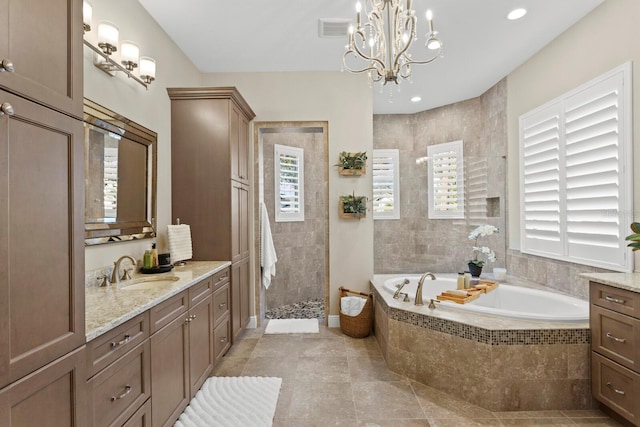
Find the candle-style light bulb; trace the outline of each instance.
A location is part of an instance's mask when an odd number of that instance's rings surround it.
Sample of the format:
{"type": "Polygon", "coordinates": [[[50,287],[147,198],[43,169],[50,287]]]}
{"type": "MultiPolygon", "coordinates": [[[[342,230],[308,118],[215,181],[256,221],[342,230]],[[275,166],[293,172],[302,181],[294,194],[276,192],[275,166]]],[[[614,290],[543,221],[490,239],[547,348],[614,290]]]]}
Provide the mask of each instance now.
{"type": "Polygon", "coordinates": [[[357,26],[359,30],[361,26],[361,16],[362,4],[358,1],[356,4],[356,9],[357,15],[356,13],[357,19],[357,26]]]}
{"type": "Polygon", "coordinates": [[[431,10],[427,10],[426,14],[426,18],[428,22],[430,34],[434,32],[433,25],[433,14],[431,10]]]}

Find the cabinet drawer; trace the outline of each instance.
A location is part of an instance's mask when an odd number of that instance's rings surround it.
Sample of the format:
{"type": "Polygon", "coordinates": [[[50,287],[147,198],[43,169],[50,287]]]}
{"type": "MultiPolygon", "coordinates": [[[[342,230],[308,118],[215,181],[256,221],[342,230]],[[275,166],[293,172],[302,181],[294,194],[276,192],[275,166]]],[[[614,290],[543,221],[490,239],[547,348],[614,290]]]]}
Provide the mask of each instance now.
{"type": "Polygon", "coordinates": [[[616,363],[596,353],[592,353],[592,390],[594,397],[608,406],[630,421],[637,425],[640,412],[640,375],[631,371],[616,363]]]}
{"type": "Polygon", "coordinates": [[[149,314],[146,312],[138,316],[117,327],[98,337],[87,344],[87,358],[88,376],[91,377],[120,357],[144,341],[149,335],[149,314]]]}
{"type": "Polygon", "coordinates": [[[185,314],[188,310],[189,301],[188,296],[188,292],[186,290],[157,305],[150,310],[150,326],[151,330],[150,333],[153,334],[164,326],[168,324],[176,318],[185,314]]]}
{"type": "Polygon", "coordinates": [[[226,283],[228,283],[230,279],[230,270],[229,268],[225,268],[225,269],[218,272],[213,275],[212,278],[214,286],[214,290],[216,290],[222,286],[226,283]]]}
{"type": "Polygon", "coordinates": [[[223,356],[230,347],[231,333],[231,325],[230,318],[226,317],[219,325],[215,327],[213,331],[214,345],[214,355],[216,363],[223,356]]]}
{"type": "Polygon", "coordinates": [[[123,425],[122,427],[151,427],[151,399],[148,399],[123,425]]]}
{"type": "Polygon", "coordinates": [[[640,359],[640,320],[620,314],[616,312],[592,305],[590,318],[592,338],[592,349],[609,358],[632,370],[639,371],[640,359]]]}
{"type": "Polygon", "coordinates": [[[213,295],[214,324],[214,325],[218,325],[221,319],[228,315],[229,313],[231,299],[230,292],[230,286],[228,282],[225,285],[215,291],[213,295]]]}
{"type": "Polygon", "coordinates": [[[212,277],[209,277],[191,286],[188,291],[190,304],[189,307],[193,307],[200,302],[210,297],[213,291],[213,282],[212,277]]]}
{"type": "Polygon", "coordinates": [[[141,344],[96,375],[88,382],[91,395],[89,411],[89,426],[102,426],[121,425],[136,412],[139,407],[150,397],[150,344],[147,340],[141,344]]]}
{"type": "Polygon", "coordinates": [[[620,289],[594,282],[590,282],[590,301],[591,303],[608,309],[640,319],[640,294],[626,290],[620,289]]]}

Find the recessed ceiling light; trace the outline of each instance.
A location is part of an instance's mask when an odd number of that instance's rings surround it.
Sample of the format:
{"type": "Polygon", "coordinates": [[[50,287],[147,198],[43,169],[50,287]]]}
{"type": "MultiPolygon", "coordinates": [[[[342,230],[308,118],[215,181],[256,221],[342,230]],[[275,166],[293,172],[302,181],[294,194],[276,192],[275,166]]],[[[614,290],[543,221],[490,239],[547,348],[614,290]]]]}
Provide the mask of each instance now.
{"type": "Polygon", "coordinates": [[[516,20],[522,18],[527,12],[527,10],[523,8],[518,8],[513,10],[507,15],[507,19],[512,20],[516,20]]]}
{"type": "Polygon", "coordinates": [[[422,100],[423,99],[419,96],[415,96],[411,98],[411,101],[414,102],[418,102],[422,100]]]}

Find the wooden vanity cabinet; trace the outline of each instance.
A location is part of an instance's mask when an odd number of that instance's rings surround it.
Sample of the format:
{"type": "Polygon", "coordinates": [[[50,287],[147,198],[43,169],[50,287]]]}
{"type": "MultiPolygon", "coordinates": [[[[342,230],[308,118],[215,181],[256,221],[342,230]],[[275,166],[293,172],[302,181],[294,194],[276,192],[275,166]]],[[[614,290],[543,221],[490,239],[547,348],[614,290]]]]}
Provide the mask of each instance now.
{"type": "Polygon", "coordinates": [[[630,291],[590,281],[590,300],[591,304],[590,321],[592,340],[592,391],[595,398],[635,425],[640,427],[640,293],[630,291]]]}
{"type": "Polygon", "coordinates": [[[17,381],[0,391],[0,426],[28,427],[35,426],[60,427],[86,427],[87,396],[85,378],[85,350],[84,346],[33,372],[17,381]]]}
{"type": "Polygon", "coordinates": [[[213,309],[214,315],[212,336],[213,334],[214,356],[214,365],[221,359],[231,346],[231,338],[232,336],[230,312],[231,304],[230,269],[226,269],[214,276],[215,285],[213,296],[213,309]]]}
{"type": "Polygon", "coordinates": [[[249,176],[250,169],[249,158],[249,122],[256,116],[240,93],[233,87],[215,88],[169,88],[168,92],[171,99],[172,157],[172,218],[190,225],[192,234],[193,260],[231,260],[232,314],[231,321],[234,337],[246,326],[249,320],[249,257],[250,253],[249,234],[249,205],[251,190],[249,176]]]}
{"type": "Polygon", "coordinates": [[[0,103],[10,103],[14,111],[13,115],[0,115],[0,320],[0,388],[19,379],[77,348],[85,344],[84,307],[84,219],[83,192],[84,146],[83,127],[80,121],[7,92],[0,90],[0,103]]]}
{"type": "Polygon", "coordinates": [[[212,371],[214,361],[212,328],[214,315],[213,310],[213,279],[209,277],[159,305],[151,309],[152,331],[154,323],[163,325],[151,336],[152,418],[152,426],[172,426],[181,413],[212,371]],[[171,317],[166,313],[172,313],[171,317]]]}
{"type": "Polygon", "coordinates": [[[81,118],[83,110],[83,49],[82,0],[0,0],[0,62],[7,66],[12,62],[14,70],[0,72],[0,87],[57,110],[81,118]]]}

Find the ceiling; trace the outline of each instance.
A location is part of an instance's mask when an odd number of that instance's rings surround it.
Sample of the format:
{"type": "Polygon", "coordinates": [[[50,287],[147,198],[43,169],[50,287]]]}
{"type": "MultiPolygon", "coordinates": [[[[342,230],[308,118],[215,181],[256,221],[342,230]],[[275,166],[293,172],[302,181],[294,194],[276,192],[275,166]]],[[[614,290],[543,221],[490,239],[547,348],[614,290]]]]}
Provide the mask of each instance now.
{"type": "MultiPolygon", "coordinates": [[[[425,13],[428,7],[433,11],[435,28],[439,33],[444,46],[443,57],[431,64],[413,66],[413,83],[405,81],[399,85],[389,84],[383,87],[378,83],[372,87],[375,114],[397,114],[418,112],[479,96],[605,0],[413,0],[413,6],[419,19],[417,31],[419,39],[411,49],[415,59],[428,57],[423,36],[427,31],[425,13]],[[525,7],[529,12],[519,21],[507,21],[506,14],[515,7],[525,7]],[[414,96],[422,96],[422,101],[415,103],[409,100],[414,96]]],[[[355,18],[355,0],[180,0],[138,0],[201,72],[340,71],[346,38],[319,38],[318,21],[322,18],[355,18]]]]}

